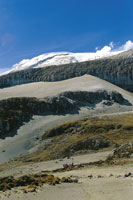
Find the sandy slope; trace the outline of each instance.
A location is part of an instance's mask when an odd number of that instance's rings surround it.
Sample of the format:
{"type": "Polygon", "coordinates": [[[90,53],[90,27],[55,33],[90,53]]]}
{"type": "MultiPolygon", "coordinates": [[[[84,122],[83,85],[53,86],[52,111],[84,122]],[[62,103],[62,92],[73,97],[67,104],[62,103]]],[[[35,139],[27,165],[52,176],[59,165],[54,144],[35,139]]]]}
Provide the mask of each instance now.
{"type": "Polygon", "coordinates": [[[33,173],[39,173],[41,171],[50,171],[55,170],[61,168],[62,168],[64,163],[68,163],[72,162],[76,165],[81,163],[85,163],[94,162],[100,160],[105,160],[106,158],[112,151],[102,151],[100,152],[93,153],[82,155],[83,156],[79,155],[73,156],[68,159],[66,158],[62,159],[58,159],[54,160],[40,162],[32,164],[24,165],[18,167],[14,167],[14,169],[11,168],[7,169],[3,170],[5,171],[0,171],[0,177],[9,176],[13,175],[14,176],[19,176],[27,174],[27,175],[33,173]]]}
{"type": "MultiPolygon", "coordinates": [[[[8,191],[4,193],[0,193],[0,198],[3,200],[26,200],[56,200],[87,200],[124,200],[126,199],[131,200],[133,193],[133,177],[124,178],[124,175],[129,172],[132,172],[132,166],[128,164],[124,166],[110,166],[100,167],[92,166],[77,170],[68,171],[59,173],[60,172],[53,174],[60,177],[73,176],[79,180],[79,183],[75,184],[66,183],[54,186],[45,185],[37,190],[37,192],[29,193],[26,194],[21,191],[21,189],[13,189],[12,191],[8,191]],[[93,176],[91,179],[87,176],[91,174],[93,176]],[[97,178],[100,174],[101,178],[97,178]],[[112,176],[109,175],[112,174],[112,176]]],[[[11,175],[20,176],[24,174],[36,173],[46,169],[52,170],[61,167],[63,162],[71,162],[72,158],[71,159],[60,161],[61,160],[56,160],[39,163],[33,165],[25,166],[9,169],[4,172],[1,172],[0,175],[4,176],[7,175],[11,175]]],[[[87,155],[77,156],[73,157],[74,164],[94,161],[101,159],[105,159],[110,152],[98,152],[100,153],[95,153],[87,155]]]]}
{"type": "Polygon", "coordinates": [[[3,195],[1,195],[2,200],[54,200],[83,200],[124,200],[129,199],[127,200],[132,200],[133,193],[132,186],[132,179],[128,180],[123,178],[116,179],[118,178],[101,178],[103,179],[99,179],[84,181],[83,179],[83,182],[78,184],[65,184],[54,186],[56,187],[50,186],[45,186],[41,188],[41,190],[36,193],[32,193],[24,194],[23,192],[16,190],[13,191],[15,192],[10,192],[6,193],[7,197],[3,195]]]}
{"type": "Polygon", "coordinates": [[[120,93],[126,98],[130,101],[133,102],[133,94],[130,93],[108,82],[96,77],[89,75],[85,75],[83,76],[74,78],[62,81],[56,82],[41,82],[26,84],[16,86],[8,88],[2,89],[0,89],[0,100],[12,97],[36,97],[41,98],[49,96],[54,96],[66,91],[94,91],[101,90],[114,91],[114,90],[120,93]]]}

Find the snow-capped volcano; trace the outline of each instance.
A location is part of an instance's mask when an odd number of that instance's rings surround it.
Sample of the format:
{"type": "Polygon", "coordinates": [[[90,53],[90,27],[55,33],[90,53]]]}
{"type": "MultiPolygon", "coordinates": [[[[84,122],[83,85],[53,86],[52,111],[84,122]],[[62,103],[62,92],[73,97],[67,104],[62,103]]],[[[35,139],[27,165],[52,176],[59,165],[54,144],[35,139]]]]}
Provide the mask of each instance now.
{"type": "MultiPolygon", "coordinates": [[[[49,66],[54,66],[52,65],[58,66],[56,65],[61,65],[78,62],[82,62],[92,60],[101,59],[99,58],[104,58],[116,55],[129,50],[133,49],[133,42],[129,40],[127,42],[118,48],[115,48],[115,44],[114,42],[110,42],[109,45],[107,45],[100,49],[97,46],[96,51],[97,52],[78,53],[64,52],[56,52],[43,54],[39,56],[35,57],[31,59],[24,59],[18,63],[14,65],[13,65],[11,69],[1,74],[0,75],[2,75],[10,73],[28,69],[37,68],[41,68],[49,66]]],[[[124,56],[123,54],[122,56],[124,56]]]]}
{"type": "Polygon", "coordinates": [[[112,56],[117,54],[121,52],[122,51],[110,51],[110,47],[106,46],[103,49],[98,51],[94,53],[79,53],[61,52],[51,53],[43,54],[39,56],[35,57],[31,59],[25,59],[18,63],[14,65],[13,65],[12,69],[2,74],[7,74],[13,72],[24,70],[32,68],[40,68],[48,66],[57,65],[69,64],[70,63],[81,62],[98,59],[101,58],[112,56]]]}

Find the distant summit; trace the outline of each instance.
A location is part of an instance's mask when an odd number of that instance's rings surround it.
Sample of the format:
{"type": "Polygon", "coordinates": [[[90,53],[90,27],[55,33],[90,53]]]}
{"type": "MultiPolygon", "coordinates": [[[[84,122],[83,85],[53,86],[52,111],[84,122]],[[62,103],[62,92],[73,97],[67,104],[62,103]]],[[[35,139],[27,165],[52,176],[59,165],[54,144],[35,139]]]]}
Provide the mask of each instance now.
{"type": "Polygon", "coordinates": [[[67,64],[79,62],[89,61],[90,60],[94,60],[111,56],[116,55],[122,52],[123,51],[110,51],[109,47],[105,46],[102,50],[98,50],[97,52],[93,53],[80,53],[62,52],[48,53],[35,57],[31,59],[25,59],[14,65],[13,65],[12,69],[2,74],[2,75],[6,74],[23,70],[35,68],[41,68],[49,66],[55,66],[67,64]]]}

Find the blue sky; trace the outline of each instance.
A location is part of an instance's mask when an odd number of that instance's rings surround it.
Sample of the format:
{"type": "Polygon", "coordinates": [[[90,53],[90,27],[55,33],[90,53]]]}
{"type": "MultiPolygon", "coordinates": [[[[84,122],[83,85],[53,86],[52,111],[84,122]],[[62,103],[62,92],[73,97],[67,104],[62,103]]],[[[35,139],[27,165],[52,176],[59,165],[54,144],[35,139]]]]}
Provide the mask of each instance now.
{"type": "Polygon", "coordinates": [[[103,46],[108,45],[112,40],[116,46],[120,46],[128,40],[133,41],[133,26],[132,24],[133,14],[132,10],[133,6],[133,0],[0,0],[0,72],[4,71],[11,66],[25,58],[31,58],[47,52],[67,51],[74,52],[86,52],[95,51],[96,47],[102,48],[103,46]]]}

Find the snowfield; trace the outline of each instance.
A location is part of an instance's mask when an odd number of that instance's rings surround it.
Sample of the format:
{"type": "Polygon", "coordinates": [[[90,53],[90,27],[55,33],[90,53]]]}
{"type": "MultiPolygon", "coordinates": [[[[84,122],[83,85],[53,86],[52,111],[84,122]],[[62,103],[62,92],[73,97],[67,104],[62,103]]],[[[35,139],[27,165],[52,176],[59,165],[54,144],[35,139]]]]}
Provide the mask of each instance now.
{"type": "Polygon", "coordinates": [[[39,56],[35,57],[31,59],[25,59],[14,65],[13,65],[12,69],[7,71],[2,74],[0,75],[2,75],[18,71],[35,68],[40,68],[55,65],[55,66],[60,65],[72,63],[78,62],[82,62],[92,60],[108,57],[121,53],[123,51],[111,51],[110,47],[106,46],[103,49],[98,51],[94,53],[77,53],[63,52],[51,53],[43,54],[39,56]]]}
{"type": "Polygon", "coordinates": [[[100,49],[96,48],[96,52],[77,53],[67,52],[61,51],[63,52],[58,52],[46,53],[38,56],[31,59],[24,59],[18,63],[14,65],[13,65],[11,69],[1,74],[0,75],[2,75],[10,73],[27,69],[32,68],[40,68],[48,66],[56,65],[60,65],[78,62],[82,62],[92,60],[101,59],[99,58],[104,58],[116,55],[129,50],[133,49],[133,42],[130,40],[127,41],[127,42],[118,48],[115,48],[115,46],[114,42],[110,42],[109,45],[107,45],[100,49]]]}

